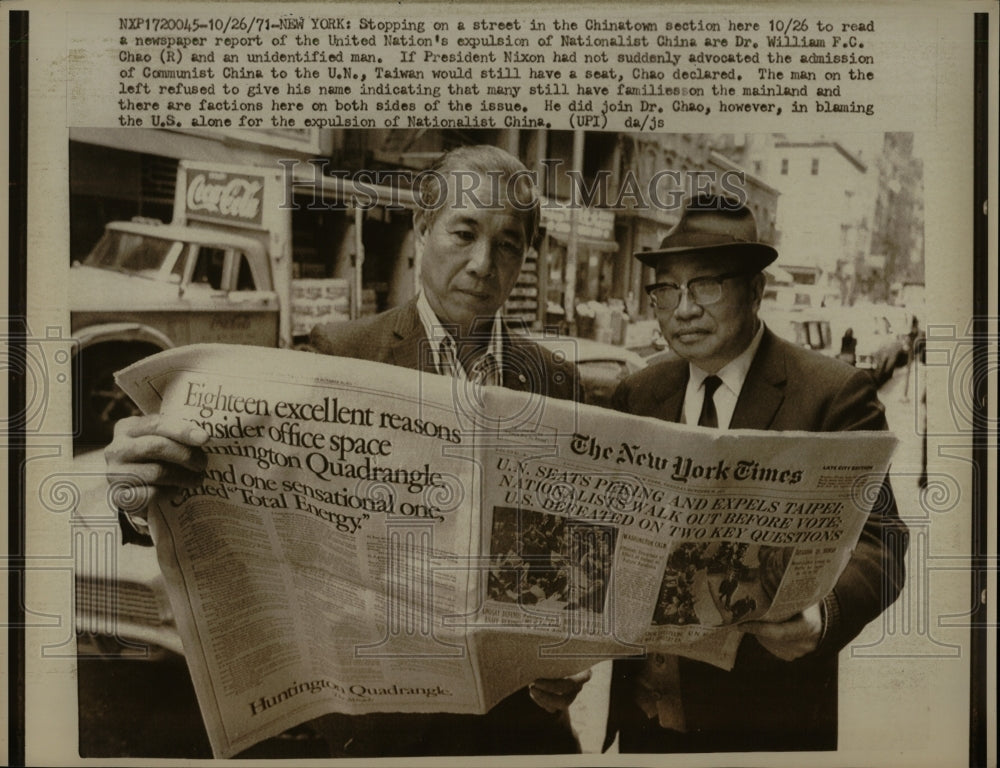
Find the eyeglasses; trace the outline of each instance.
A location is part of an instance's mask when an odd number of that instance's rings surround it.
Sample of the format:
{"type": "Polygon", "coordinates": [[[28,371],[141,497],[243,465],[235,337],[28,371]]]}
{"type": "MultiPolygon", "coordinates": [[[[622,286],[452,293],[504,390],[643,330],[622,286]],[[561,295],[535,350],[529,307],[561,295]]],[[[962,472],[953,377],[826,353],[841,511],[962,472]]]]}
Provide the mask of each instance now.
{"type": "Polygon", "coordinates": [[[699,277],[689,281],[683,285],[678,285],[668,282],[664,282],[648,285],[645,289],[655,308],[665,311],[673,311],[679,305],[682,295],[686,293],[690,301],[701,306],[705,306],[717,303],[722,297],[723,284],[725,280],[746,276],[748,272],[733,272],[712,276],[699,277]]]}

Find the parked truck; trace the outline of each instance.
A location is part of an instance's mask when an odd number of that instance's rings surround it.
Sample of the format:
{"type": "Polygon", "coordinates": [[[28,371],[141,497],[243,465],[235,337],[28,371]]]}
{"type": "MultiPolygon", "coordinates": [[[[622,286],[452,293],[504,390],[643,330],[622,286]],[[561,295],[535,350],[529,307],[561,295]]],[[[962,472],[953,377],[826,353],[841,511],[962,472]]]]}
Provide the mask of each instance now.
{"type": "MultiPolygon", "coordinates": [[[[70,275],[71,330],[79,345],[74,364],[74,407],[81,429],[76,442],[84,446],[109,442],[115,421],[134,412],[134,405],[114,383],[113,372],[155,352],[189,343],[214,342],[291,347],[317,322],[356,317],[362,312],[361,269],[364,259],[362,218],[383,189],[367,185],[361,206],[349,180],[320,178],[308,164],[285,167],[225,166],[202,162],[179,162],[173,214],[170,224],[149,220],[108,222],[100,240],[82,262],[73,263],[70,275]],[[330,203],[331,215],[354,215],[353,263],[348,278],[295,280],[292,213],[301,194],[330,203]]],[[[390,194],[394,205],[412,208],[412,197],[396,188],[390,194]]]]}

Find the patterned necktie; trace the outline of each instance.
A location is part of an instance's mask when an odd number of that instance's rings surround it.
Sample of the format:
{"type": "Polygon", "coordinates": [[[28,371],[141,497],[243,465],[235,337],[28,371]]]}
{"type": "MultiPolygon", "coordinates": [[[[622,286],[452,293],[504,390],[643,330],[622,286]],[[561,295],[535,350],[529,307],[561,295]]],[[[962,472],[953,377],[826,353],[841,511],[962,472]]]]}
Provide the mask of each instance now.
{"type": "Polygon", "coordinates": [[[487,351],[481,355],[471,367],[468,378],[475,383],[483,385],[499,386],[501,382],[500,368],[496,358],[491,352],[487,351]]]}
{"type": "Polygon", "coordinates": [[[697,425],[714,428],[719,428],[718,417],[714,400],[714,395],[716,391],[723,382],[718,376],[710,375],[704,379],[704,398],[702,407],[697,425]]]}
{"type": "Polygon", "coordinates": [[[449,336],[441,341],[439,353],[439,373],[459,379],[464,378],[476,384],[499,386],[502,382],[501,372],[496,358],[491,352],[487,351],[480,355],[470,367],[467,374],[459,361],[453,337],[449,336]]]}
{"type": "Polygon", "coordinates": [[[438,372],[442,375],[458,378],[460,365],[458,361],[454,340],[450,335],[446,335],[441,341],[439,348],[438,372]]]}

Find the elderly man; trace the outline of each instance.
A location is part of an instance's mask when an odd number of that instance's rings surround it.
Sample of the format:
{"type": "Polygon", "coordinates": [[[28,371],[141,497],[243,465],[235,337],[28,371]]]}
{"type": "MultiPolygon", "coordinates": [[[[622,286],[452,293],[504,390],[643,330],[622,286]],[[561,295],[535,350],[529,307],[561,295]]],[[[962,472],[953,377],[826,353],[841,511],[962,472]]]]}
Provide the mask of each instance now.
{"type": "MultiPolygon", "coordinates": [[[[527,170],[516,158],[490,145],[459,148],[443,156],[434,167],[420,175],[414,225],[422,291],[409,303],[371,318],[315,328],[310,343],[321,353],[378,361],[564,399],[575,399],[579,388],[574,367],[557,363],[549,352],[509,332],[500,311],[516,281],[526,253],[537,237],[540,212],[539,196],[527,170]]],[[[508,697],[484,716],[441,714],[377,714],[358,716],[329,715],[313,722],[313,727],[327,739],[333,757],[565,753],[580,751],[565,710],[590,674],[586,672],[571,678],[540,680],[508,697]]],[[[105,452],[110,472],[137,475],[148,485],[135,490],[148,496],[152,486],[198,484],[206,457],[199,447],[209,436],[187,424],[174,424],[155,415],[125,419],[117,425],[115,438],[105,452]]]]}
{"type": "MultiPolygon", "coordinates": [[[[614,399],[619,410],[714,428],[821,431],[882,430],[888,427],[870,378],[854,368],[779,339],[758,318],[765,281],[762,270],[778,256],[774,248],[759,242],[753,212],[733,199],[702,195],[687,202],[679,222],[663,239],[660,250],[635,255],[655,270],[656,280],[648,289],[663,335],[679,358],[646,368],[622,383],[614,399]]],[[[728,672],[704,663],[662,654],[616,663],[608,741],[618,732],[620,752],[697,752],[814,749],[834,750],[837,746],[837,653],[899,596],[903,582],[906,533],[887,483],[838,584],[823,600],[784,622],[750,621],[739,626],[745,632],[733,670],[728,672]]]]}

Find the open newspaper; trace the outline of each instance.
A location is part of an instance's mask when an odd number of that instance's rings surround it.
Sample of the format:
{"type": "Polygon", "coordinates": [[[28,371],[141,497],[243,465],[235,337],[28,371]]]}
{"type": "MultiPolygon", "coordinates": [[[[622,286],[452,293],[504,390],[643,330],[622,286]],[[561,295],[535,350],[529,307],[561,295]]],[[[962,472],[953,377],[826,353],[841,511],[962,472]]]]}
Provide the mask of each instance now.
{"type": "Polygon", "coordinates": [[[150,524],[212,747],[218,757],[230,756],[269,736],[324,713],[415,712],[483,713],[534,678],[573,675],[602,659],[636,655],[655,648],[731,668],[745,619],[783,619],[822,599],[841,574],[880,489],[896,439],[888,433],[859,432],[831,434],[704,430],[380,364],[290,351],[222,345],[196,345],[162,353],[123,370],[117,380],[143,410],[186,418],[209,432],[207,477],[201,487],[160,494],[150,511],[150,524]]]}

